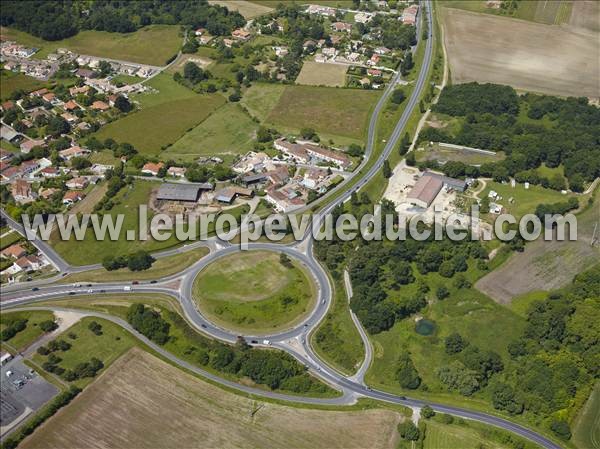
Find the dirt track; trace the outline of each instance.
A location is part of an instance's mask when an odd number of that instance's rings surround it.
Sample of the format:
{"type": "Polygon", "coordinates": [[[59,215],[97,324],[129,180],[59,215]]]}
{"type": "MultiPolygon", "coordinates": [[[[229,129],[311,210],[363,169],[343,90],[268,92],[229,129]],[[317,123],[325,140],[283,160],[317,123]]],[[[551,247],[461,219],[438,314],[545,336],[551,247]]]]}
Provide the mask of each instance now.
{"type": "Polygon", "coordinates": [[[553,26],[448,8],[444,8],[445,40],[449,56],[452,81],[457,84],[471,81],[488,82],[511,85],[517,89],[566,96],[587,96],[595,99],[600,98],[598,45],[600,34],[581,28],[553,26]]]}

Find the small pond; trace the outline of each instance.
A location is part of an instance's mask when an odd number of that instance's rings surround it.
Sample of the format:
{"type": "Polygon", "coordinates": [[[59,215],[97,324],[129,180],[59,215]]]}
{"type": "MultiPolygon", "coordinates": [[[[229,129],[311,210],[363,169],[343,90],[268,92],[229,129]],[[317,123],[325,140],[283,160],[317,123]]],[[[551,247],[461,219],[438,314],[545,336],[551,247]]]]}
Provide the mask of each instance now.
{"type": "Polygon", "coordinates": [[[415,330],[418,334],[426,336],[432,335],[434,332],[436,328],[436,324],[432,321],[427,319],[422,319],[417,322],[415,326],[415,330]]]}

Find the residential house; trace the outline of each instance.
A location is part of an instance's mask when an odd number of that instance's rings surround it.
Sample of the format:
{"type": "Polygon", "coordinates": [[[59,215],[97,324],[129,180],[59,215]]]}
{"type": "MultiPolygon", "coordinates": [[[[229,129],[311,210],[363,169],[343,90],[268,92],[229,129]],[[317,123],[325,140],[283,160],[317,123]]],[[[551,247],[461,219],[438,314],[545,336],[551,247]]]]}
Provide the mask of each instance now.
{"type": "Polygon", "coordinates": [[[351,33],[352,29],[352,25],[348,23],[344,22],[333,22],[331,26],[334,31],[339,32],[344,32],[351,33]]]}
{"type": "Polygon", "coordinates": [[[230,48],[234,45],[235,41],[232,40],[227,38],[225,38],[223,39],[223,43],[226,47],[230,48]]]}
{"type": "Polygon", "coordinates": [[[69,124],[73,124],[78,122],[79,120],[79,118],[73,114],[69,113],[70,112],[66,112],[62,114],[61,113],[61,117],[65,119],[69,124]]]}
{"type": "Polygon", "coordinates": [[[15,101],[14,103],[11,99],[0,104],[1,109],[5,112],[11,109],[15,108],[15,101]]]}
{"type": "Polygon", "coordinates": [[[173,167],[169,167],[167,171],[167,175],[174,177],[178,177],[182,178],[185,177],[186,169],[185,167],[179,167],[171,166],[173,167]]]}
{"type": "Polygon", "coordinates": [[[62,200],[63,204],[67,205],[71,205],[85,198],[85,194],[82,192],[74,191],[70,191],[66,192],[62,200]]]}
{"type": "Polygon", "coordinates": [[[206,31],[206,29],[204,28],[199,28],[195,30],[195,35],[198,36],[202,36],[206,31]]]}
{"type": "Polygon", "coordinates": [[[355,14],[354,19],[355,22],[365,24],[372,20],[373,14],[371,14],[367,12],[360,12],[355,14]]]}
{"type": "Polygon", "coordinates": [[[27,203],[34,201],[36,197],[35,193],[33,193],[30,184],[26,181],[21,179],[17,179],[12,185],[12,195],[15,201],[20,204],[27,203]]]}
{"type": "Polygon", "coordinates": [[[79,68],[76,72],[76,75],[83,78],[88,79],[92,79],[97,77],[97,73],[92,70],[83,68],[79,68]]]}
{"type": "Polygon", "coordinates": [[[90,86],[86,85],[79,87],[73,87],[69,88],[69,92],[70,96],[75,96],[79,94],[88,94],[86,93],[90,90],[90,86]]]}
{"type": "Polygon", "coordinates": [[[100,164],[93,164],[90,168],[90,170],[94,173],[98,175],[103,175],[107,172],[106,171],[114,169],[114,165],[100,164]]]}
{"type": "Polygon", "coordinates": [[[403,24],[414,25],[412,26],[416,25],[416,20],[419,8],[419,6],[417,5],[412,5],[407,8],[404,9],[402,13],[401,20],[403,24]]]}
{"type": "Polygon", "coordinates": [[[61,171],[54,167],[44,167],[40,172],[41,175],[45,178],[55,178],[61,175],[61,171]]]}
{"type": "Polygon", "coordinates": [[[18,259],[26,255],[26,249],[21,246],[20,244],[16,243],[15,243],[6,248],[0,252],[0,255],[5,258],[10,259],[10,258],[14,259],[18,259]]]}
{"type": "Polygon", "coordinates": [[[59,151],[59,156],[64,160],[68,161],[74,157],[81,157],[86,155],[90,153],[90,151],[86,149],[82,148],[78,146],[72,146],[72,147],[59,151]]]}
{"type": "Polygon", "coordinates": [[[368,69],[367,72],[368,75],[371,76],[379,77],[382,75],[382,71],[378,69],[368,69]]]}
{"type": "Polygon", "coordinates": [[[380,60],[380,56],[376,54],[373,54],[371,58],[367,61],[367,65],[371,66],[375,66],[379,64],[380,60]]]}
{"type": "Polygon", "coordinates": [[[45,189],[41,189],[38,194],[40,198],[47,200],[51,198],[52,196],[58,192],[60,192],[60,189],[56,188],[47,188],[45,189]]]}
{"type": "Polygon", "coordinates": [[[105,111],[111,108],[110,107],[107,103],[106,103],[102,101],[94,101],[91,106],[92,109],[101,111],[105,111]]]}
{"type": "Polygon", "coordinates": [[[245,41],[243,42],[247,41],[251,38],[251,34],[249,31],[242,29],[244,28],[235,29],[232,33],[233,38],[238,40],[245,41]]]}
{"type": "Polygon", "coordinates": [[[41,97],[49,92],[50,91],[46,88],[42,88],[34,91],[29,94],[32,96],[41,97]]]}
{"type": "Polygon", "coordinates": [[[49,92],[45,94],[42,97],[43,100],[49,103],[54,103],[57,98],[55,94],[53,92],[49,92]]]}
{"type": "Polygon", "coordinates": [[[63,109],[66,111],[73,111],[79,108],[79,106],[74,100],[70,100],[65,103],[64,102],[63,109]]]}
{"type": "Polygon", "coordinates": [[[141,173],[149,174],[153,176],[157,176],[160,170],[164,167],[164,163],[162,162],[157,163],[149,162],[142,167],[141,173]]]}
{"type": "Polygon", "coordinates": [[[28,154],[34,147],[41,146],[45,146],[45,141],[41,139],[33,140],[35,139],[25,139],[20,145],[20,149],[22,153],[28,154]]]}
{"type": "Polygon", "coordinates": [[[312,5],[312,4],[307,7],[306,12],[310,14],[317,14],[329,17],[335,17],[336,13],[335,9],[330,7],[318,5],[312,5]]]}
{"type": "Polygon", "coordinates": [[[31,255],[29,256],[24,256],[15,261],[11,268],[12,274],[22,271],[30,272],[31,271],[36,271],[43,267],[49,264],[39,257],[35,255],[31,255]]]}
{"type": "Polygon", "coordinates": [[[83,177],[76,177],[67,181],[65,184],[67,188],[75,190],[81,190],[88,186],[88,182],[87,178],[83,177]]]}
{"type": "Polygon", "coordinates": [[[382,47],[376,47],[374,50],[375,53],[379,55],[384,55],[390,53],[391,51],[389,48],[381,46],[382,47]]]}

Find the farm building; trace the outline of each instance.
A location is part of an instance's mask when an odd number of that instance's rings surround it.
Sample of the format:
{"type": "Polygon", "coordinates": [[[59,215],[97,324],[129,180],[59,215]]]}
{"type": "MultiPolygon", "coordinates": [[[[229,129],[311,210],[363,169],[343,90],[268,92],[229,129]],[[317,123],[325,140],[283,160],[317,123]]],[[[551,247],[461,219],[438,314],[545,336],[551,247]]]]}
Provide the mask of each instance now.
{"type": "Polygon", "coordinates": [[[161,185],[157,193],[156,199],[159,200],[188,202],[197,202],[202,190],[212,190],[213,186],[209,183],[197,184],[190,184],[166,183],[161,185]]]}
{"type": "Polygon", "coordinates": [[[419,207],[428,208],[435,199],[443,187],[462,192],[466,189],[466,185],[465,181],[447,177],[439,174],[429,172],[425,172],[417,181],[407,196],[407,201],[419,207]]]}

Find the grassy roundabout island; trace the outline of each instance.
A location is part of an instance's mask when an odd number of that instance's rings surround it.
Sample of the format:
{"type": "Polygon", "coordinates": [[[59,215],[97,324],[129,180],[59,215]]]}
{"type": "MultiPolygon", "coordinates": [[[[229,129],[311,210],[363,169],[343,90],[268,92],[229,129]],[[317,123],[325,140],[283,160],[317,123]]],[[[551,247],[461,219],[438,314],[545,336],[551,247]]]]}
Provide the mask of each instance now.
{"type": "Polygon", "coordinates": [[[251,333],[264,334],[289,328],[301,321],[311,311],[316,299],[316,289],[308,273],[297,261],[287,258],[282,259],[280,254],[267,251],[251,251],[233,254],[219,259],[200,272],[194,281],[193,290],[193,297],[201,312],[206,318],[225,328],[243,333],[251,333]]]}

